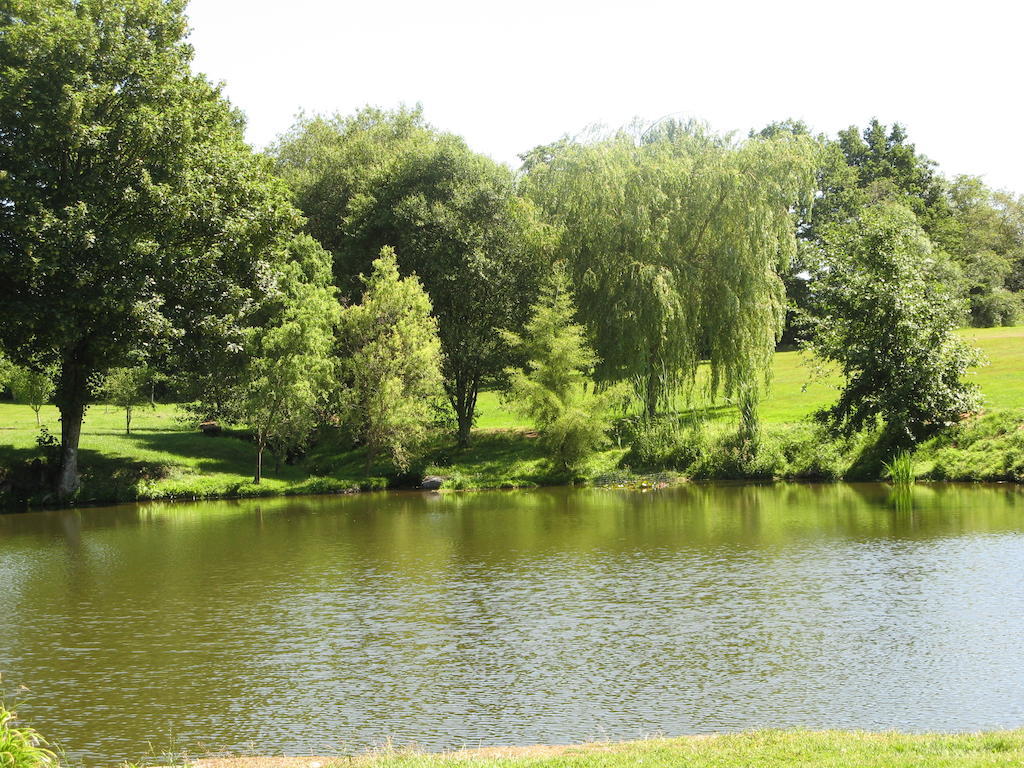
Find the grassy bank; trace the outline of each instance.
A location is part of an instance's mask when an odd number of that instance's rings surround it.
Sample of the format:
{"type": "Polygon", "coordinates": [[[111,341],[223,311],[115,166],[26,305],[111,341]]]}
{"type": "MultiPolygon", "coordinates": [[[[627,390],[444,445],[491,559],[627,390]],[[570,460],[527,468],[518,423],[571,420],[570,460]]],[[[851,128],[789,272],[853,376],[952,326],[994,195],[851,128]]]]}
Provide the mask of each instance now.
{"type": "MultiPolygon", "coordinates": [[[[414,478],[396,476],[383,464],[366,469],[363,453],[323,439],[295,464],[267,462],[263,483],[253,485],[254,448],[241,431],[210,438],[183,421],[176,406],[166,404],[136,410],[131,435],[125,435],[123,411],[101,405],[88,409],[80,448],[84,482],[80,503],[159,499],[236,497],[327,492],[387,487],[411,482],[414,478]]],[[[703,479],[732,478],[765,479],[867,479],[879,476],[879,462],[869,437],[843,442],[824,442],[806,418],[833,400],[838,379],[811,380],[811,368],[797,351],[775,355],[773,387],[759,407],[765,434],[756,456],[738,456],[730,442],[736,412],[726,403],[697,403],[706,422],[698,438],[680,433],[668,435],[646,455],[628,448],[635,435],[622,428],[610,448],[596,456],[583,474],[590,481],[617,483],[656,473],[703,479]]],[[[1024,480],[1024,327],[963,330],[983,351],[990,362],[972,374],[986,396],[986,413],[919,448],[914,469],[920,477],[955,480],[1024,480]]],[[[548,472],[536,436],[517,414],[503,407],[496,392],[483,392],[480,397],[478,422],[470,449],[457,450],[446,435],[437,438],[426,450],[415,472],[446,476],[448,488],[528,487],[567,481],[548,472]]],[[[36,446],[38,431],[34,413],[26,406],[0,402],[0,467],[22,467],[44,452],[36,446]]],[[[56,407],[45,406],[40,419],[51,432],[60,433],[56,407]]]]}
{"type": "MultiPolygon", "coordinates": [[[[344,765],[366,768],[500,768],[506,766],[538,768],[622,768],[645,765],[661,768],[921,768],[990,768],[1021,765],[1024,760],[1024,730],[956,735],[847,732],[763,731],[731,735],[698,736],[619,743],[601,743],[564,747],[492,748],[441,754],[386,752],[342,761],[316,760],[325,768],[344,765]]],[[[217,760],[201,763],[206,768],[308,768],[310,758],[280,759],[249,758],[240,760],[217,760]]]]}

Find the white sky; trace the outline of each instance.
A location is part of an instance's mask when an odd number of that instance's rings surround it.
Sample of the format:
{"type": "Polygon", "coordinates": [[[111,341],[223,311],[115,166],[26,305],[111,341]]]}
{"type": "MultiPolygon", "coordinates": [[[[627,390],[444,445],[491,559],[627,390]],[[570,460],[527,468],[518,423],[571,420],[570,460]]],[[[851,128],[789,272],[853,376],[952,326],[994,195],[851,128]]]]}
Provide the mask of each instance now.
{"type": "Polygon", "coordinates": [[[1024,2],[1008,0],[909,1],[737,0],[733,2],[633,0],[608,3],[597,0],[362,0],[191,0],[190,9],[197,69],[227,84],[227,94],[249,117],[249,141],[262,147],[290,126],[297,111],[350,113],[366,103],[386,107],[422,102],[429,123],[464,136],[472,148],[517,167],[516,154],[597,122],[617,127],[638,116],[652,121],[671,112],[706,120],[718,131],[745,131],[776,119],[801,118],[815,130],[830,133],[854,123],[863,126],[871,117],[904,123],[919,151],[938,161],[943,172],[980,174],[993,186],[1024,192],[1024,152],[1020,151],[1024,115],[1024,2]]]}

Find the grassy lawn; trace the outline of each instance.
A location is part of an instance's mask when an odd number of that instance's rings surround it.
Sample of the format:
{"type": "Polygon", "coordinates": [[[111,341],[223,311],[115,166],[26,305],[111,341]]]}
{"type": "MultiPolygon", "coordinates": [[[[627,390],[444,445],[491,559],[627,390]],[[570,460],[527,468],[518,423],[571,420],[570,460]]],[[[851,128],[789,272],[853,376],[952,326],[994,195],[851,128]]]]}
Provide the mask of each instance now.
{"type": "MultiPolygon", "coordinates": [[[[384,465],[365,470],[362,451],[343,451],[329,444],[317,445],[299,464],[276,466],[272,457],[266,461],[264,482],[259,486],[251,484],[255,450],[246,440],[231,436],[207,437],[184,424],[175,405],[136,409],[131,436],[125,434],[123,411],[101,405],[89,408],[83,428],[81,456],[85,486],[82,502],[162,498],[186,498],[340,491],[349,488],[384,487],[388,470],[384,465]]],[[[452,477],[450,487],[528,486],[550,482],[537,441],[522,418],[503,405],[497,392],[482,392],[479,399],[479,418],[471,449],[459,452],[447,438],[440,438],[428,449],[422,469],[452,477]]],[[[1024,327],[963,330],[963,334],[982,349],[989,362],[973,374],[985,394],[987,410],[996,413],[1024,407],[1024,327]]],[[[838,379],[810,382],[812,370],[800,352],[785,352],[775,355],[773,387],[760,408],[765,425],[796,424],[833,399],[838,379]]],[[[33,412],[26,406],[0,402],[0,467],[36,456],[35,442],[38,431],[33,412]]],[[[613,472],[626,450],[616,447],[597,456],[588,471],[592,476],[613,472]]],[[[704,404],[723,428],[736,417],[731,406],[704,404]]],[[[40,420],[53,433],[60,434],[57,408],[46,406],[40,420]]],[[[977,462],[984,462],[983,444],[979,443],[977,462]]]]}
{"type": "MultiPolygon", "coordinates": [[[[775,353],[771,388],[760,404],[760,414],[764,423],[791,423],[801,421],[817,410],[830,404],[836,398],[841,379],[839,375],[818,377],[807,355],[794,351],[775,353]]],[[[985,397],[986,410],[1024,408],[1024,325],[1005,328],[977,329],[962,329],[959,333],[982,352],[986,362],[972,373],[972,380],[980,385],[985,397]]],[[[493,392],[482,392],[478,402],[480,415],[477,426],[481,428],[508,428],[526,426],[521,418],[502,406],[499,395],[493,392]]],[[[697,399],[696,407],[710,409],[715,419],[735,419],[735,409],[720,401],[714,403],[697,399]]]]}
{"type": "MultiPolygon", "coordinates": [[[[442,754],[387,752],[335,762],[327,758],[321,764],[326,768],[343,765],[370,768],[628,768],[647,766],[658,768],[994,768],[1024,765],[1024,731],[1015,731],[954,735],[847,732],[763,731],[725,735],[698,736],[619,743],[599,743],[566,747],[489,748],[442,754]]],[[[298,768],[310,765],[310,758],[270,759],[266,757],[202,761],[201,768],[298,768]]]]}

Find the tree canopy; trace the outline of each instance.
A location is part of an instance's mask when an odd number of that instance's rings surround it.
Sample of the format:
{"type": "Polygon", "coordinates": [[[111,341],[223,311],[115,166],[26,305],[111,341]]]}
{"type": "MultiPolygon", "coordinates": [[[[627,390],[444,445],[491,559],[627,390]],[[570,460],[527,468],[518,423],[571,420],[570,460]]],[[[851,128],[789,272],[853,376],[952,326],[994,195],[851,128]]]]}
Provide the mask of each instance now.
{"type": "Polygon", "coordinates": [[[0,22],[0,302],[5,307],[0,342],[16,363],[53,364],[58,368],[56,399],[62,418],[62,465],[58,492],[67,496],[77,487],[77,447],[91,377],[162,348],[202,334],[221,343],[240,332],[241,320],[261,301],[284,254],[284,243],[301,219],[289,202],[284,187],[244,141],[241,118],[216,87],[191,72],[183,0],[10,0],[0,22]]]}
{"type": "Polygon", "coordinates": [[[941,264],[932,255],[932,246],[911,211],[898,203],[885,202],[866,208],[857,220],[826,229],[825,243],[828,265],[814,289],[814,334],[810,347],[819,358],[839,365],[845,380],[836,403],[821,413],[819,417],[839,433],[848,434],[881,425],[894,445],[907,447],[974,411],[978,404],[977,389],[963,380],[967,369],[979,359],[953,332],[961,311],[955,291],[941,279],[941,264]]]}
{"type": "Polygon", "coordinates": [[[442,346],[445,390],[458,419],[460,441],[468,440],[479,389],[484,380],[499,375],[510,359],[497,329],[521,326],[530,298],[535,295],[547,230],[537,222],[532,206],[517,195],[515,176],[505,167],[469,150],[461,138],[431,129],[418,109],[389,112],[367,108],[350,117],[301,119],[273,150],[279,171],[295,192],[296,201],[308,219],[308,230],[334,255],[336,282],[349,297],[359,289],[359,275],[368,271],[372,258],[386,245],[398,251],[402,273],[417,275],[431,298],[442,346]]]}
{"type": "Polygon", "coordinates": [[[343,410],[346,422],[366,448],[366,464],[369,469],[378,455],[385,451],[399,471],[409,469],[412,450],[424,441],[431,419],[432,401],[441,394],[440,344],[430,299],[415,276],[401,278],[394,250],[385,246],[372,266],[372,272],[363,279],[365,291],[361,302],[346,308],[341,317],[343,410]]]}
{"type": "MultiPolygon", "coordinates": [[[[739,142],[713,134],[700,125],[669,122],[638,136],[627,131],[585,142],[564,142],[527,156],[526,192],[558,227],[560,256],[569,264],[580,312],[600,360],[595,370],[598,381],[633,381],[650,414],[693,380],[700,360],[706,359],[710,366],[709,389],[739,395],[742,383],[764,382],[784,315],[785,295],[780,275],[797,252],[791,208],[808,201],[813,190],[816,147],[809,138],[789,133],[739,142]]],[[[743,391],[756,397],[757,386],[747,386],[743,391]]]]}
{"type": "Polygon", "coordinates": [[[555,469],[561,472],[573,472],[606,441],[611,419],[610,409],[624,401],[625,385],[620,384],[595,393],[590,375],[598,360],[586,339],[585,329],[575,322],[575,305],[564,265],[558,262],[542,288],[541,296],[531,309],[531,315],[521,335],[510,332],[505,333],[512,345],[522,350],[527,361],[524,368],[509,369],[509,384],[506,394],[507,402],[533,421],[555,469]]]}

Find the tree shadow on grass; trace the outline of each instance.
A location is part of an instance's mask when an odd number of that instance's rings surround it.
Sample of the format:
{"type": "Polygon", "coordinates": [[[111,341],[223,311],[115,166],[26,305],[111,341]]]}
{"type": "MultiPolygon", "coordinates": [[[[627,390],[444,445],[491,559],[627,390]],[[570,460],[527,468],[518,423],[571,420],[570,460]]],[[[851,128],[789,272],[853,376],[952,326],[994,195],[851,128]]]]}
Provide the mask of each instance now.
{"type": "Polygon", "coordinates": [[[168,455],[168,462],[202,473],[217,473],[248,474],[254,469],[256,453],[255,446],[250,442],[232,435],[209,436],[198,432],[168,431],[152,431],[147,429],[123,438],[145,450],[168,455]]]}
{"type": "MultiPolygon", "coordinates": [[[[82,448],[79,452],[79,465],[82,485],[76,501],[79,505],[136,500],[139,482],[159,479],[167,475],[169,468],[166,463],[131,459],[120,456],[113,456],[94,449],[82,448]]],[[[53,451],[38,447],[20,448],[4,445],[0,449],[0,509],[22,509],[31,506],[47,506],[56,504],[54,489],[56,479],[57,459],[53,451]]]]}
{"type": "Polygon", "coordinates": [[[445,444],[437,446],[425,454],[424,460],[443,469],[450,468],[473,475],[483,485],[500,485],[504,482],[516,483],[528,482],[538,484],[548,483],[554,479],[545,461],[545,453],[535,432],[522,429],[474,431],[468,448],[460,448],[445,444]]]}

